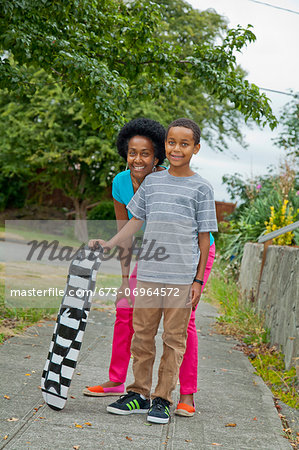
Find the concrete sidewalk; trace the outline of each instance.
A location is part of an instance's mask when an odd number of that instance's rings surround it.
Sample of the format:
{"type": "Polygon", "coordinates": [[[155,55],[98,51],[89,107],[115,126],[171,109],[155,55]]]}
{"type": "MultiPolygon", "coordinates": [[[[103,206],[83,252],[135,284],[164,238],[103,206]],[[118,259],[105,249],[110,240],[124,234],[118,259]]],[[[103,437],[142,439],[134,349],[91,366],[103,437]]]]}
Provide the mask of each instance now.
{"type": "MultiPolygon", "coordinates": [[[[92,311],[85,335],[80,357],[72,383],[68,402],[64,410],[56,412],[44,404],[39,387],[41,374],[47,355],[54,324],[47,321],[27,330],[24,335],[10,339],[0,346],[0,366],[1,370],[0,393],[0,449],[86,449],[112,448],[117,449],[207,449],[220,448],[232,450],[248,449],[252,450],[263,449],[267,450],[292,449],[291,445],[283,436],[282,426],[273,402],[271,393],[261,379],[253,374],[254,370],[245,356],[234,348],[236,340],[211,332],[211,326],[218,312],[210,305],[201,302],[197,312],[199,343],[199,391],[196,395],[196,415],[192,418],[173,417],[168,425],[148,424],[145,415],[117,416],[106,413],[106,407],[115,397],[94,398],[82,396],[82,389],[87,385],[93,385],[107,380],[110,359],[114,314],[106,311],[92,311]],[[235,427],[225,426],[235,423],[235,427]]],[[[161,329],[157,338],[157,360],[161,354],[161,329]]],[[[178,400],[179,385],[174,395],[175,405],[178,400]]],[[[129,368],[128,382],[132,382],[132,374],[129,368]]],[[[157,363],[154,370],[156,377],[157,363]]]]}

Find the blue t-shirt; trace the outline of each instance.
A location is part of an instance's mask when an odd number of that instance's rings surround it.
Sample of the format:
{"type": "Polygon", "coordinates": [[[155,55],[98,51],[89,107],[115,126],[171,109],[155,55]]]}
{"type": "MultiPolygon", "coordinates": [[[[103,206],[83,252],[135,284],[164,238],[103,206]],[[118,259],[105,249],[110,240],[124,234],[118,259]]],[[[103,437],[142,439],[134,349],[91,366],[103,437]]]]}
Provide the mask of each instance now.
{"type": "MultiPolygon", "coordinates": [[[[134,191],[132,182],[131,177],[130,170],[125,170],[125,171],[118,173],[113,180],[112,187],[112,195],[114,199],[123,204],[127,206],[130,201],[134,195],[134,191]]],[[[210,232],[210,247],[214,242],[214,237],[210,232]]],[[[133,217],[130,211],[127,209],[129,220],[133,217]]],[[[161,200],[163,204],[163,199],[161,199],[161,200]]]]}

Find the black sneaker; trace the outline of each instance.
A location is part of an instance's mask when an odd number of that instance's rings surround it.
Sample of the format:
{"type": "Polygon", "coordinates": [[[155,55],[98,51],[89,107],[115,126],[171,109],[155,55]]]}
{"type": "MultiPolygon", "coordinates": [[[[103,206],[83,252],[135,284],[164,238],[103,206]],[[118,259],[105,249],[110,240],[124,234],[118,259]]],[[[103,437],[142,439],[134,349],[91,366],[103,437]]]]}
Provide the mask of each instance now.
{"type": "Polygon", "coordinates": [[[161,398],[162,397],[157,397],[152,401],[152,406],[148,412],[147,421],[157,423],[161,423],[163,424],[168,423],[170,416],[169,407],[170,403],[166,400],[161,398]]]}
{"type": "Polygon", "coordinates": [[[147,413],[150,407],[150,400],[146,399],[145,400],[141,398],[140,394],[131,391],[127,394],[122,396],[115,402],[106,407],[108,412],[120,415],[128,415],[134,413],[147,413]]]}

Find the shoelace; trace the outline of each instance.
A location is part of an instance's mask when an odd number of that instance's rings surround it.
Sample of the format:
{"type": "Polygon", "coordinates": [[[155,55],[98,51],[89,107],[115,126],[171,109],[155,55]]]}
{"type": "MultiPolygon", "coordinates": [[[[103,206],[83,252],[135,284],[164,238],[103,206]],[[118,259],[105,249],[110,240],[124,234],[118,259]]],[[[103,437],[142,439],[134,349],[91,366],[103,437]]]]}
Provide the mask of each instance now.
{"type": "Polygon", "coordinates": [[[121,396],[120,397],[117,401],[117,403],[123,403],[127,402],[130,398],[136,395],[134,392],[130,392],[126,394],[121,396]]]}
{"type": "Polygon", "coordinates": [[[168,401],[158,397],[153,400],[153,404],[152,407],[156,407],[158,410],[162,410],[166,408],[164,407],[169,407],[169,403],[168,401]]]}

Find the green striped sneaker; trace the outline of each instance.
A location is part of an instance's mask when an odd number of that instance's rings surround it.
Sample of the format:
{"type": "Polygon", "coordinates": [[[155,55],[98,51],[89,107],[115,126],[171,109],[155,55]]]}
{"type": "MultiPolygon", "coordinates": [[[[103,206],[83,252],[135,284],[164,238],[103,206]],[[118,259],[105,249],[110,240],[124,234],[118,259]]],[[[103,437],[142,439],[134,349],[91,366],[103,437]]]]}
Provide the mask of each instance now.
{"type": "Polygon", "coordinates": [[[114,414],[123,415],[127,415],[135,413],[147,413],[150,407],[150,400],[146,399],[145,400],[141,398],[140,394],[130,391],[129,390],[128,394],[122,396],[115,402],[107,406],[107,411],[114,414]]]}
{"type": "Polygon", "coordinates": [[[170,402],[160,397],[155,397],[152,403],[152,406],[148,412],[147,421],[155,423],[158,423],[165,424],[169,422],[170,415],[169,408],[170,402]]]}

